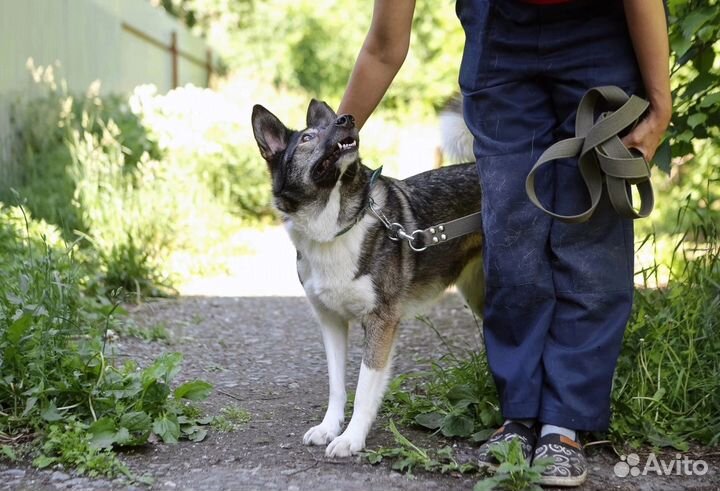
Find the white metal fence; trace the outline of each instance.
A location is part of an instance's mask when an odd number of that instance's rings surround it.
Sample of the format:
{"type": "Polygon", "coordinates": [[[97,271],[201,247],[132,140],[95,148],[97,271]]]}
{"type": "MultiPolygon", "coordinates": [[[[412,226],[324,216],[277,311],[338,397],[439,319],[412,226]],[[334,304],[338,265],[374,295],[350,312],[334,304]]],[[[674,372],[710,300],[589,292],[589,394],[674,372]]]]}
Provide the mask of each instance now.
{"type": "Polygon", "coordinates": [[[20,163],[14,161],[12,153],[12,132],[8,109],[13,100],[32,91],[33,82],[26,67],[28,58],[34,59],[35,65],[48,65],[59,62],[61,74],[72,91],[83,91],[95,80],[101,80],[102,92],[128,92],[141,83],[154,83],[161,92],[189,83],[199,86],[208,86],[212,75],[213,56],[203,40],[193,36],[180,22],[144,0],[0,0],[0,188],[11,186],[18,179],[20,163]]]}

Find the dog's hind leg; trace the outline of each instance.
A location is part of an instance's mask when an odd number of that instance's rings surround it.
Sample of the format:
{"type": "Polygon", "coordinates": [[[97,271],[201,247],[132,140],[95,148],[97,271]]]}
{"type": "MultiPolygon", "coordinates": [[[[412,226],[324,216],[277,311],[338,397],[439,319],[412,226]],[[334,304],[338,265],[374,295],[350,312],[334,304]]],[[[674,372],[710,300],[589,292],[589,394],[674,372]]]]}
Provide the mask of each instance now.
{"type": "Polygon", "coordinates": [[[366,437],[375,418],[384,395],[391,372],[392,355],[399,323],[399,317],[383,315],[370,314],[364,323],[365,331],[365,344],[362,363],[355,397],[353,415],[345,431],[327,446],[326,455],[330,457],[346,457],[356,453],[364,448],[366,437]]]}
{"type": "Polygon", "coordinates": [[[327,310],[323,306],[314,304],[316,314],[321,324],[322,336],[326,354],[329,379],[329,397],[328,406],[324,418],[320,424],[311,428],[304,434],[303,443],[307,445],[324,445],[330,442],[340,434],[341,426],[344,420],[344,415],[346,400],[345,377],[345,369],[348,329],[348,323],[336,314],[327,310]]]}
{"type": "Polygon", "coordinates": [[[469,261],[461,273],[456,282],[456,286],[463,296],[471,309],[478,317],[482,318],[484,302],[485,292],[484,274],[482,256],[478,255],[469,261]]]}

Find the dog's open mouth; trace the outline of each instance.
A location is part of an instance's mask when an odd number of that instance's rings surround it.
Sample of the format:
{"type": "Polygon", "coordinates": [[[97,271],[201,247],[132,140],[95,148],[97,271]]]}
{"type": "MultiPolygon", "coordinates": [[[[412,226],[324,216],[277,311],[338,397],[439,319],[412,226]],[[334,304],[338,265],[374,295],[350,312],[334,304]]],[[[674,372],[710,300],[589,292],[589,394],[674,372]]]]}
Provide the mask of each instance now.
{"type": "Polygon", "coordinates": [[[337,147],[341,153],[347,151],[353,150],[353,149],[357,148],[357,140],[352,137],[347,137],[337,143],[337,147]]]}
{"type": "Polygon", "coordinates": [[[312,176],[317,182],[322,181],[326,181],[331,184],[335,181],[341,172],[336,165],[339,159],[346,154],[357,150],[358,142],[356,138],[351,136],[342,139],[333,146],[330,153],[312,169],[312,176]]]}
{"type": "Polygon", "coordinates": [[[335,146],[333,151],[329,154],[325,158],[320,167],[324,169],[336,163],[339,158],[344,154],[357,149],[357,140],[352,137],[346,137],[338,142],[335,146]]]}

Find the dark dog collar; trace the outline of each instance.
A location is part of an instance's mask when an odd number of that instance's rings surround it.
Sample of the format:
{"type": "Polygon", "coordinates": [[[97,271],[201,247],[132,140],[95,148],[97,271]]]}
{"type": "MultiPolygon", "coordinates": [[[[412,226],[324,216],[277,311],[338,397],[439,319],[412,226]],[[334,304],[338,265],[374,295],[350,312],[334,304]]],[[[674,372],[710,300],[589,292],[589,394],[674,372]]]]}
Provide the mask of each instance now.
{"type": "Polygon", "coordinates": [[[364,204],[360,209],[354,219],[350,223],[350,224],[335,234],[335,238],[336,238],[346,233],[361,221],[367,212],[372,201],[371,195],[372,189],[379,176],[381,175],[383,166],[380,166],[372,173],[366,189],[364,204]]]}

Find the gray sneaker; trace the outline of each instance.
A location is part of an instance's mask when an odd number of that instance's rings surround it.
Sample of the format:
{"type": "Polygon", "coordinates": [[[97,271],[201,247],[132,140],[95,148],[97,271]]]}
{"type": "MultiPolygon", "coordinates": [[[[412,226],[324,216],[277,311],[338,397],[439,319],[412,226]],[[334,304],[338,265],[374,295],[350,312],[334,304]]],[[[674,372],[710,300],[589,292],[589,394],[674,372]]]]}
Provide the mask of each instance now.
{"type": "Polygon", "coordinates": [[[582,446],[579,442],[558,434],[549,434],[539,438],[535,450],[533,459],[549,458],[552,462],[541,475],[540,484],[545,486],[578,487],[587,479],[587,465],[582,446]]]}
{"type": "Polygon", "coordinates": [[[521,445],[522,451],[526,461],[530,461],[537,436],[534,428],[529,428],[522,423],[510,422],[501,427],[484,443],[478,449],[477,459],[480,470],[484,470],[489,473],[494,473],[500,464],[498,460],[490,453],[490,448],[493,444],[501,442],[509,442],[514,439],[518,439],[521,445]]]}

